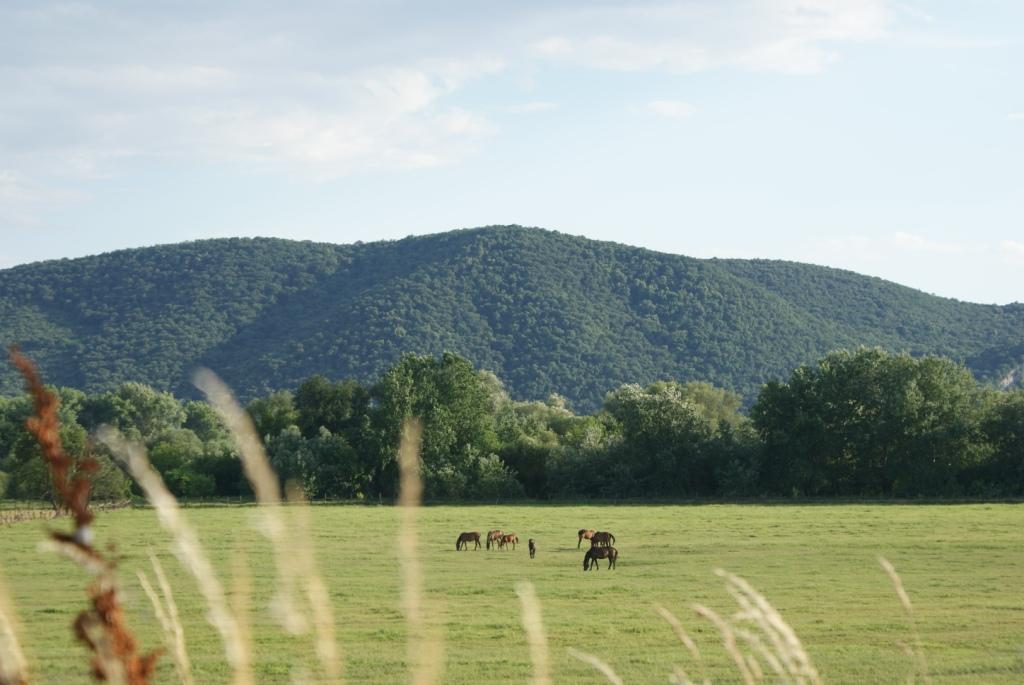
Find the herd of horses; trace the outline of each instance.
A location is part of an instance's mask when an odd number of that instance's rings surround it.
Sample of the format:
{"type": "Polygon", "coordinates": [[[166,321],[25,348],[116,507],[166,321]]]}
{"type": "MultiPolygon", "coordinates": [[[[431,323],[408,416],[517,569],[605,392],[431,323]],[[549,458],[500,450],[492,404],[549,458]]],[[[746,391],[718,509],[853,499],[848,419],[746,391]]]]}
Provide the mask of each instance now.
{"type": "MultiPolygon", "coordinates": [[[[611,532],[588,529],[579,529],[578,534],[578,550],[582,544],[583,540],[589,540],[591,544],[584,557],[583,564],[583,570],[599,569],[598,559],[606,559],[610,570],[615,568],[618,555],[617,549],[613,546],[615,542],[615,537],[611,532]]],[[[520,540],[515,533],[506,533],[498,529],[489,531],[486,536],[486,549],[515,549],[520,540]]],[[[474,531],[460,533],[456,542],[456,551],[468,550],[470,542],[474,544],[474,550],[481,548],[481,533],[474,531]]],[[[535,557],[537,550],[536,541],[531,538],[528,542],[529,555],[531,559],[535,557]]]]}

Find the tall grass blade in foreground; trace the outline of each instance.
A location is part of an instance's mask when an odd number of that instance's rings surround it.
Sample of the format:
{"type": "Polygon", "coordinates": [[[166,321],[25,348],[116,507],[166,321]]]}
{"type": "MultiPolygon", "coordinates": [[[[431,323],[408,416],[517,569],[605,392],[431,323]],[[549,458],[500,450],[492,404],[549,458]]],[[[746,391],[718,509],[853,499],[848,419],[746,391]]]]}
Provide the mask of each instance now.
{"type": "Polygon", "coordinates": [[[195,579],[208,607],[207,618],[220,635],[224,644],[226,660],[232,672],[232,684],[237,685],[251,685],[253,681],[249,646],[240,633],[237,620],[228,606],[223,588],[191,525],[184,519],[176,499],[167,488],[158,472],[152,467],[142,447],[125,440],[116,429],[101,425],[96,435],[122,462],[129,473],[139,485],[156,511],[159,523],[172,536],[175,552],[181,562],[195,579]]]}
{"type": "Polygon", "coordinates": [[[603,674],[608,681],[614,685],[624,685],[622,680],[608,664],[592,654],[569,648],[568,653],[572,656],[590,665],[603,674]]]}
{"type": "Polygon", "coordinates": [[[230,432],[239,450],[245,474],[260,504],[261,530],[270,540],[278,576],[277,593],[272,606],[274,613],[285,629],[294,634],[306,633],[309,622],[298,603],[299,587],[304,588],[316,632],[315,649],[322,669],[330,682],[341,682],[341,665],[334,633],[334,618],[327,589],[315,562],[313,542],[305,508],[308,504],[300,488],[288,485],[288,501],[298,505],[286,519],[281,507],[281,484],[270,464],[264,448],[249,414],[236,402],[230,390],[212,371],[201,369],[194,376],[195,385],[203,392],[230,432]]]}
{"type": "Polygon", "coordinates": [[[28,666],[18,638],[19,626],[4,583],[0,579],[0,685],[28,685],[28,666]]]}
{"type": "Polygon", "coordinates": [[[75,636],[92,651],[92,674],[97,680],[128,685],[148,685],[155,671],[158,653],[140,654],[137,642],[127,624],[116,580],[115,564],[93,546],[94,535],[91,526],[94,516],[89,504],[91,489],[90,475],[98,469],[98,463],[90,457],[75,459],[65,452],[60,436],[59,397],[44,386],[34,364],[26,357],[13,348],[10,359],[25,379],[26,389],[32,400],[34,413],[26,420],[25,427],[40,446],[42,457],[52,481],[55,507],[69,512],[74,520],[74,531],[70,534],[52,531],[47,548],[58,552],[77,563],[95,576],[87,589],[91,607],[80,612],[73,623],[75,636]]]}
{"type": "Polygon", "coordinates": [[[281,509],[281,488],[279,480],[270,465],[261,441],[249,416],[236,402],[227,386],[209,369],[200,369],[193,377],[195,386],[202,391],[229,431],[238,448],[244,473],[261,505],[259,530],[270,540],[277,573],[276,594],[272,604],[273,613],[285,629],[294,635],[307,632],[309,623],[305,615],[299,609],[297,599],[298,571],[294,563],[295,551],[292,547],[294,538],[287,529],[281,509]]]}
{"type": "MultiPolygon", "coordinates": [[[[696,644],[687,632],[677,617],[664,607],[658,606],[654,611],[668,623],[680,641],[688,651],[694,661],[700,668],[703,679],[703,685],[711,685],[707,677],[706,666],[696,644]]],[[[692,682],[683,670],[676,666],[674,678],[680,685],[688,685],[692,682]]]]}
{"type": "Polygon", "coordinates": [[[767,638],[767,644],[761,647],[761,636],[746,630],[737,631],[739,635],[763,656],[781,678],[799,684],[821,685],[821,679],[810,657],[795,632],[766,598],[741,577],[719,569],[715,573],[727,581],[727,589],[742,609],[736,618],[750,623],[767,638]]]}
{"type": "Polygon", "coordinates": [[[533,685],[551,685],[551,680],[549,664],[549,651],[542,619],[541,606],[536,594],[533,584],[527,581],[521,581],[516,586],[516,592],[521,602],[521,617],[530,651],[531,660],[533,667],[533,685]]]}
{"type": "Polygon", "coordinates": [[[310,532],[311,528],[308,504],[301,489],[291,482],[287,489],[289,502],[298,504],[290,510],[292,516],[294,537],[297,543],[295,562],[304,585],[306,596],[310,606],[316,635],[315,647],[322,668],[329,681],[338,682],[342,680],[342,664],[335,636],[335,627],[330,594],[317,566],[314,552],[315,548],[310,532]]]}
{"type": "Polygon", "coordinates": [[[917,674],[926,685],[931,685],[932,681],[923,647],[916,624],[915,616],[909,596],[905,590],[902,581],[893,564],[881,555],[878,559],[880,565],[888,576],[891,582],[903,608],[907,615],[914,643],[909,649],[911,656],[915,659],[917,674]]]}
{"type": "Polygon", "coordinates": [[[144,572],[138,571],[140,584],[153,606],[154,613],[164,632],[165,644],[173,656],[179,680],[182,685],[193,685],[194,681],[185,641],[185,637],[178,610],[171,588],[157,557],[151,552],[149,556],[161,594],[155,591],[144,572]]]}
{"type": "Polygon", "coordinates": [[[420,448],[422,437],[422,425],[417,419],[408,419],[403,423],[398,455],[400,474],[398,556],[402,581],[402,606],[409,630],[408,659],[412,667],[409,681],[415,685],[427,685],[440,681],[443,659],[443,643],[429,628],[424,618],[423,605],[423,578],[418,553],[417,513],[421,501],[423,488],[420,473],[420,448]]]}

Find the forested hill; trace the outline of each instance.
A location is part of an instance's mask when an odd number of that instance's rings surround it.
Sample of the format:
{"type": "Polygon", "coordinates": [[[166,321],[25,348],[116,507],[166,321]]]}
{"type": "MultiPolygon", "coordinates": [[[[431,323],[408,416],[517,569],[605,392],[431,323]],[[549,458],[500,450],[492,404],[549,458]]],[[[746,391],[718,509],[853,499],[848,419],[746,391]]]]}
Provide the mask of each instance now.
{"type": "MultiPolygon", "coordinates": [[[[457,352],[502,377],[514,398],[541,398],[558,391],[582,411],[598,406],[606,392],[622,383],[700,379],[736,390],[751,400],[764,380],[782,375],[834,348],[873,345],[916,353],[937,353],[967,362],[978,375],[994,382],[1010,377],[1024,359],[1024,305],[986,306],[935,297],[885,281],[834,269],[777,261],[701,260],[523,227],[488,227],[388,242],[336,245],[268,239],[207,240],[26,265],[0,271],[0,342],[17,344],[38,361],[48,382],[97,391],[134,379],[190,396],[190,371],[201,364],[217,370],[245,398],[288,387],[315,373],[370,382],[404,352],[457,352]]],[[[11,395],[21,388],[12,369],[0,371],[0,392],[11,395]]]]}

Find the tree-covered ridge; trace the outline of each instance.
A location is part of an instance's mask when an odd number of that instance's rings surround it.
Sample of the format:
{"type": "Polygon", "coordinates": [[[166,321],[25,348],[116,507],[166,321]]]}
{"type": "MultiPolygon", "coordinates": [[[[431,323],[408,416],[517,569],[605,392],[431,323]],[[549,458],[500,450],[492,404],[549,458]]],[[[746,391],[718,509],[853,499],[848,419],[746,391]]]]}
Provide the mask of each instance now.
{"type": "MultiPolygon", "coordinates": [[[[827,268],[782,262],[695,259],[539,230],[512,226],[481,228],[372,244],[334,245],[266,239],[209,240],[22,266],[0,272],[0,343],[19,342],[53,382],[100,392],[132,379],[193,397],[188,375],[199,364],[213,367],[246,399],[293,387],[314,373],[371,382],[405,353],[455,352],[501,376],[513,397],[526,399],[560,393],[581,411],[599,407],[606,392],[623,383],[649,383],[666,378],[708,381],[741,393],[749,404],[763,383],[836,348],[867,344],[916,353],[940,353],[970,363],[981,377],[994,379],[1020,361],[1012,355],[1024,344],[1024,306],[992,307],[939,298],[877,279],[827,268]]],[[[0,392],[16,393],[19,381],[7,370],[0,374],[0,392]]]]}

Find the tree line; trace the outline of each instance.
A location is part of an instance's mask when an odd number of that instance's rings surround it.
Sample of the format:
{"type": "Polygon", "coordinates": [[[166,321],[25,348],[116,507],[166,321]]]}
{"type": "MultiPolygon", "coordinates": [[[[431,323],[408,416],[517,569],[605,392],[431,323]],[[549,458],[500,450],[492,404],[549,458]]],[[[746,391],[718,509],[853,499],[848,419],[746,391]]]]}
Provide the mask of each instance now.
{"type": "MultiPolygon", "coordinates": [[[[454,354],[404,356],[371,385],[313,375],[292,391],[279,391],[251,401],[247,408],[282,481],[298,482],[307,497],[392,501],[397,483],[396,451],[402,420],[413,415],[423,420],[422,472],[428,500],[473,500],[613,498],[878,497],[995,497],[1024,495],[1024,391],[1001,392],[979,384],[964,367],[939,356],[918,357],[863,347],[855,351],[837,351],[765,385],[747,413],[740,395],[707,383],[664,381],[648,385],[624,384],[608,392],[599,411],[577,415],[560,395],[533,402],[511,400],[499,378],[454,354]]],[[[90,395],[72,388],[58,388],[64,446],[73,455],[91,454],[100,461],[95,493],[102,499],[128,498],[132,485],[89,434],[101,424],[111,424],[144,446],[174,493],[185,497],[249,496],[233,441],[212,409],[203,402],[185,401],[141,383],[124,383],[114,390],[90,395]]],[[[23,427],[31,407],[27,397],[0,398],[0,498],[47,499],[50,483],[35,445],[23,427]]]]}

